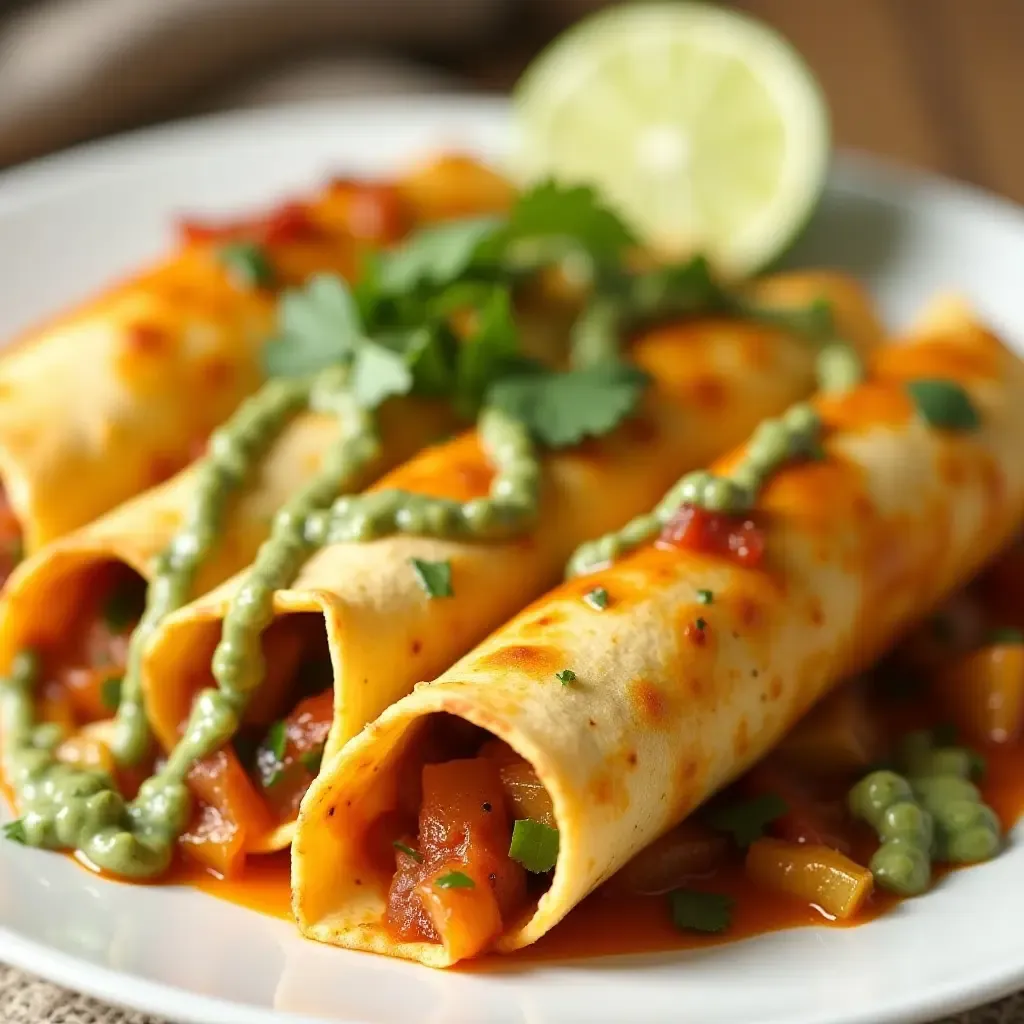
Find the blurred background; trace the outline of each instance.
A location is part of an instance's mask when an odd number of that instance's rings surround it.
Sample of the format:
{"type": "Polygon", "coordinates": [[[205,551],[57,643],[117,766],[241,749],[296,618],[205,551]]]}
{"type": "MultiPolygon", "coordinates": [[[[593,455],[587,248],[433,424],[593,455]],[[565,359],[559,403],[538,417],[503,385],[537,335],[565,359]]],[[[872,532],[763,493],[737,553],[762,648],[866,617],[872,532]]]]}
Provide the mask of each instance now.
{"type": "MultiPolygon", "coordinates": [[[[546,41],[589,11],[607,5],[599,0],[0,0],[0,168],[116,130],[209,111],[334,97],[446,90],[505,91],[546,41]]],[[[776,25],[805,55],[830,96],[838,145],[856,147],[966,180],[1024,202],[1024,0],[739,0],[732,4],[776,25]]]]}

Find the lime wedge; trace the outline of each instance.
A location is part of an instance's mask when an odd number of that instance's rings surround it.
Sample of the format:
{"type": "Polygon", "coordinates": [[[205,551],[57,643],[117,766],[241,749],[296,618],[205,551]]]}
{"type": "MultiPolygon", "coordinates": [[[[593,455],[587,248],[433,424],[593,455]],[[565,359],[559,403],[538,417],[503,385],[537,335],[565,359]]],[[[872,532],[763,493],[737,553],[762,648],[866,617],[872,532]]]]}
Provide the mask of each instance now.
{"type": "Polygon", "coordinates": [[[513,172],[525,182],[550,176],[565,183],[587,183],[597,187],[654,249],[674,257],[703,251],[724,274],[740,275],[759,269],[782,252],[803,226],[821,193],[828,164],[830,120],[817,80],[791,46],[764,24],[731,11],[694,2],[630,4],[598,13],[569,30],[535,60],[516,87],[513,172]]]}

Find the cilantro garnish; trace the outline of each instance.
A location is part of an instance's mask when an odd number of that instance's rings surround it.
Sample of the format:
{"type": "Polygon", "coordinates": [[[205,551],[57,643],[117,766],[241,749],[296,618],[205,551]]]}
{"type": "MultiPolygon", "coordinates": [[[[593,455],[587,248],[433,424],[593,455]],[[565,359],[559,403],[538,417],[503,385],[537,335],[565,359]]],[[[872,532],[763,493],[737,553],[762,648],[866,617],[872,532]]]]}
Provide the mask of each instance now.
{"type": "Polygon", "coordinates": [[[768,825],[786,813],[788,809],[786,802],[779,796],[769,793],[716,808],[707,817],[708,824],[715,829],[730,834],[738,846],[745,847],[764,835],[768,825]]]}
{"type": "Polygon", "coordinates": [[[351,387],[357,402],[363,407],[369,409],[376,408],[391,396],[408,394],[412,390],[414,377],[404,355],[377,343],[368,343],[361,346],[356,352],[352,368],[351,387]]]}
{"type": "Polygon", "coordinates": [[[568,686],[577,680],[577,674],[571,669],[567,668],[555,673],[556,678],[560,681],[563,687],[568,686]]]}
{"type": "Polygon", "coordinates": [[[920,415],[929,425],[943,429],[966,432],[977,429],[980,424],[980,418],[968,393],[953,380],[935,379],[919,379],[906,382],[905,387],[920,415]]]}
{"type": "Polygon", "coordinates": [[[395,840],[392,845],[397,850],[409,857],[417,863],[422,863],[424,859],[422,854],[403,842],[395,840]]]}
{"type": "Polygon", "coordinates": [[[410,561],[418,581],[428,597],[432,599],[452,597],[454,593],[452,585],[450,561],[432,562],[411,557],[410,561]]]}
{"type": "Polygon", "coordinates": [[[603,587],[596,587],[584,595],[583,600],[590,606],[596,610],[603,610],[607,608],[609,601],[609,595],[607,590],[603,587]]]}
{"type": "Polygon", "coordinates": [[[7,840],[21,844],[27,844],[27,836],[23,821],[19,818],[6,823],[2,827],[3,835],[7,840]]]}
{"type": "Polygon", "coordinates": [[[123,679],[120,677],[109,677],[103,681],[100,687],[100,700],[104,707],[110,710],[116,710],[119,706],[123,679]]]}
{"type": "Polygon", "coordinates": [[[697,598],[698,602],[705,605],[709,605],[713,603],[714,597],[713,592],[708,589],[699,589],[697,592],[697,598]]]}
{"type": "Polygon", "coordinates": [[[303,376],[350,359],[364,338],[359,310],[349,286],[340,278],[330,275],[318,275],[310,280],[303,289],[291,290],[283,295],[278,306],[279,336],[263,348],[264,371],[270,376],[303,376]]]}
{"type": "Polygon", "coordinates": [[[544,873],[553,869],[556,863],[559,849],[559,831],[541,822],[530,819],[515,820],[508,856],[533,873],[544,873]]]}
{"type": "Polygon", "coordinates": [[[451,871],[437,878],[434,882],[434,887],[442,890],[451,889],[470,889],[475,888],[475,883],[472,878],[460,871],[451,871]]]}
{"type": "Polygon", "coordinates": [[[730,926],[732,913],[735,902],[733,898],[724,894],[683,889],[677,889],[668,894],[669,905],[674,926],[681,931],[697,931],[707,933],[720,933],[730,926]]]}
{"type": "Polygon", "coordinates": [[[217,257],[237,282],[245,288],[269,288],[275,283],[275,276],[273,267],[262,246],[251,242],[233,242],[222,246],[217,253],[217,257]]]}
{"type": "Polygon", "coordinates": [[[264,788],[270,788],[278,782],[283,772],[283,763],[286,751],[287,739],[286,726],[284,720],[277,720],[270,726],[257,752],[256,761],[261,783],[264,788]]]}
{"type": "Polygon", "coordinates": [[[317,775],[321,767],[324,750],[324,745],[322,744],[304,753],[300,756],[300,760],[304,767],[313,775],[317,775]]]}
{"type": "Polygon", "coordinates": [[[487,403],[526,425],[539,442],[551,448],[560,448],[577,444],[587,437],[604,435],[613,429],[636,409],[650,378],[638,368],[621,364],[602,364],[591,367],[562,373],[543,373],[513,376],[498,381],[488,392],[487,403]]]}

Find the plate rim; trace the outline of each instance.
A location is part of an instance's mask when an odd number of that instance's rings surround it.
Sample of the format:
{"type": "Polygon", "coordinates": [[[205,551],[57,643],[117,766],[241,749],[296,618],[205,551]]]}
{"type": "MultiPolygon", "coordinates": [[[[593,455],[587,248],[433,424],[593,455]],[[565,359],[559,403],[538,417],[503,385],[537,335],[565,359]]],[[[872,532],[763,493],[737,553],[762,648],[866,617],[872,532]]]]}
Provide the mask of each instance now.
{"type": "MultiPolygon", "coordinates": [[[[506,119],[510,105],[505,97],[457,93],[432,92],[390,96],[318,100],[182,118],[90,141],[0,171],[0,215],[79,187],[93,176],[109,174],[112,161],[148,163],[163,152],[179,152],[190,144],[204,145],[214,135],[230,146],[233,140],[273,126],[301,132],[304,125],[329,117],[392,118],[399,111],[413,123],[441,115],[476,123],[506,119]]],[[[85,960],[23,935],[0,922],[0,959],[18,969],[112,1005],[189,1024],[205,1024],[212,1020],[232,1024],[316,1024],[324,1018],[227,1000],[122,972],[116,968],[85,960]]],[[[843,149],[833,154],[828,177],[829,187],[836,188],[836,172],[841,174],[840,190],[921,189],[1011,219],[1024,233],[1024,206],[981,187],[910,167],[896,160],[843,149]]],[[[1024,988],[1024,951],[1014,966],[997,968],[966,985],[953,979],[935,990],[912,992],[879,1011],[861,1011],[827,1019],[835,1024],[917,1024],[996,1000],[1024,988]]],[[[364,1018],[347,1017],[344,1024],[372,1024],[364,1018]]],[[[589,961],[599,968],[601,957],[589,961]]]]}

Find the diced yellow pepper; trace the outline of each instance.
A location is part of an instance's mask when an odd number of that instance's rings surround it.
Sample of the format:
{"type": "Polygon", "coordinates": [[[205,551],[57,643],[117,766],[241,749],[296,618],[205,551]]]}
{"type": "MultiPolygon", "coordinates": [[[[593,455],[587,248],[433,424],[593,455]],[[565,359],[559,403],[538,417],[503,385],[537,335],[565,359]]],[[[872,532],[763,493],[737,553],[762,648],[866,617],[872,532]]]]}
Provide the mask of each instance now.
{"type": "Polygon", "coordinates": [[[1019,738],[1024,730],[1024,644],[994,644],[961,657],[939,675],[938,690],[945,708],[967,740],[977,743],[1009,743],[1019,738]]]}

